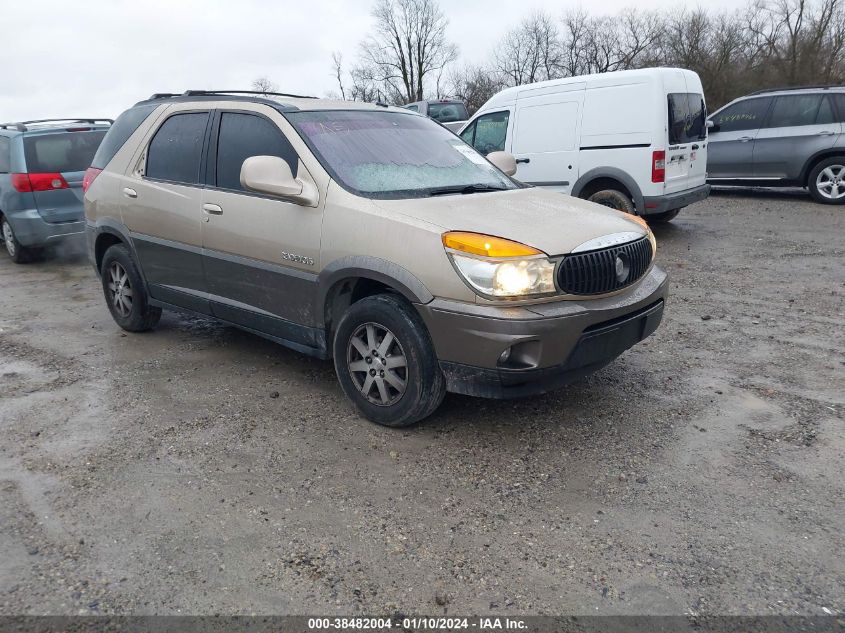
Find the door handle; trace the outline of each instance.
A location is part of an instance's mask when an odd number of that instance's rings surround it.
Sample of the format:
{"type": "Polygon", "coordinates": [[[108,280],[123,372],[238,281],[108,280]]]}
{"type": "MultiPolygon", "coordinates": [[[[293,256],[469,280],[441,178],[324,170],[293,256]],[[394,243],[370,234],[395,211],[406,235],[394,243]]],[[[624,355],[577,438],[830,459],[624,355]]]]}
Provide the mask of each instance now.
{"type": "Polygon", "coordinates": [[[527,163],[525,164],[530,163],[530,158],[519,158],[514,161],[518,164],[527,163]]]}
{"type": "Polygon", "coordinates": [[[205,203],[207,204],[203,204],[203,210],[206,214],[213,215],[222,215],[224,210],[218,205],[205,203]]]}
{"type": "Polygon", "coordinates": [[[821,136],[829,136],[834,134],[832,133],[834,132],[825,130],[826,131],[822,131],[818,132],[818,135],[821,136]]]}
{"type": "Polygon", "coordinates": [[[744,136],[737,139],[741,142],[747,142],[753,140],[753,137],[748,136],[744,136]]]}
{"type": "Polygon", "coordinates": [[[131,198],[137,198],[137,192],[133,189],[128,187],[124,187],[126,188],[123,188],[123,193],[126,197],[131,198]]]}

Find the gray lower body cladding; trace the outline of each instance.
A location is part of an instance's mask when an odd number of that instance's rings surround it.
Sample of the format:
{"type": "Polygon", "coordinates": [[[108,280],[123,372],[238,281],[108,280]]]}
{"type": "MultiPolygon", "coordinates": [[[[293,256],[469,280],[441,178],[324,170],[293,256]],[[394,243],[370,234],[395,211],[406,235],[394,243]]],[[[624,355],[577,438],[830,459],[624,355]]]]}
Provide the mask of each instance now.
{"type": "Polygon", "coordinates": [[[682,208],[703,200],[709,196],[711,187],[708,183],[691,189],[675,193],[652,197],[646,196],[644,199],[644,209],[641,214],[645,216],[662,213],[682,208]]]}
{"type": "Polygon", "coordinates": [[[45,221],[36,209],[29,209],[20,211],[7,211],[6,217],[14,232],[16,238],[24,247],[38,247],[56,243],[65,239],[84,240],[85,221],[73,221],[52,223],[45,221]]]}

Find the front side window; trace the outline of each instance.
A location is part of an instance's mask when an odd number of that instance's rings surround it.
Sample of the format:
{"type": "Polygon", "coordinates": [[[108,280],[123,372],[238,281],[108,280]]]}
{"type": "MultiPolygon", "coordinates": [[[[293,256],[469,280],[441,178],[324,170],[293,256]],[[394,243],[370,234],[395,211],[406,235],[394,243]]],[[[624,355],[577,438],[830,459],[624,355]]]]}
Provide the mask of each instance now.
{"type": "Polygon", "coordinates": [[[453,122],[466,120],[468,116],[467,110],[463,103],[438,103],[434,104],[430,103],[428,106],[428,116],[441,123],[453,122]]]}
{"type": "Polygon", "coordinates": [[[223,112],[221,117],[217,151],[216,178],[216,187],[233,190],[243,190],[240,181],[241,166],[246,159],[253,156],[275,156],[283,159],[289,164],[293,176],[297,175],[298,158],[293,148],[275,124],[260,116],[249,114],[223,112]]]}
{"type": "Polygon", "coordinates": [[[673,93],[668,95],[668,116],[669,144],[674,145],[704,140],[706,136],[706,110],[703,95],[694,93],[673,93]]]}
{"type": "Polygon", "coordinates": [[[0,136],[0,173],[9,173],[10,169],[10,142],[8,138],[0,136]]]}
{"type": "Polygon", "coordinates": [[[826,99],[821,94],[805,94],[801,95],[776,96],[767,128],[792,127],[828,123],[832,122],[832,113],[826,99]]]}
{"type": "Polygon", "coordinates": [[[106,132],[105,130],[92,131],[66,132],[51,134],[39,134],[24,137],[24,151],[27,169],[31,173],[56,173],[83,172],[91,166],[93,158],[106,132]]]}
{"type": "Polygon", "coordinates": [[[771,103],[771,97],[749,98],[725,108],[714,116],[714,124],[719,127],[713,132],[729,132],[749,130],[755,130],[760,127],[771,103]]]}
{"type": "Polygon", "coordinates": [[[480,152],[485,155],[495,151],[504,151],[506,140],[509,117],[509,111],[504,111],[484,115],[478,118],[475,123],[475,132],[472,145],[480,152]]]}
{"type": "Polygon", "coordinates": [[[203,144],[209,113],[204,111],[172,115],[164,122],[155,134],[148,148],[147,163],[145,175],[149,178],[194,185],[200,181],[199,175],[203,144]]]}
{"type": "Polygon", "coordinates": [[[517,185],[454,134],[428,119],[394,111],[334,111],[291,112],[286,115],[301,136],[334,179],[346,188],[364,196],[382,198],[405,198],[435,195],[454,188],[515,189],[517,185]]]}

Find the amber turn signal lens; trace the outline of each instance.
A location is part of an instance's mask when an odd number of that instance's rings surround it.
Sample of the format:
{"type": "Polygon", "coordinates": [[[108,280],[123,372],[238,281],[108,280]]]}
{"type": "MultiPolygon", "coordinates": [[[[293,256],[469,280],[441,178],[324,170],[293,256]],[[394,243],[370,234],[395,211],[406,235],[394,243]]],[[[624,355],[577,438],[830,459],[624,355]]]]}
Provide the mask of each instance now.
{"type": "Polygon", "coordinates": [[[442,240],[445,247],[453,250],[475,255],[496,258],[542,255],[542,251],[526,245],[502,238],[470,232],[449,232],[442,235],[442,240]]]}

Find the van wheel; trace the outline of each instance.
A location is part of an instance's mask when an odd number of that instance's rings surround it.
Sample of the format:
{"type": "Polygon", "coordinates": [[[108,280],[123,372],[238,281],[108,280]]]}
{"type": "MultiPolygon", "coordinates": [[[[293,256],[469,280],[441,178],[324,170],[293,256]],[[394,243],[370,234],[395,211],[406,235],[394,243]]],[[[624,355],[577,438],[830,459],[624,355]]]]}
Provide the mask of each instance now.
{"type": "Polygon", "coordinates": [[[37,259],[41,254],[41,249],[23,247],[18,241],[11,226],[7,221],[5,217],[0,216],[0,229],[5,247],[8,254],[13,262],[20,264],[31,262],[37,259]]]}
{"type": "Polygon", "coordinates": [[[826,204],[845,204],[845,157],[832,157],[822,161],[812,169],[809,175],[807,184],[811,195],[816,201],[826,204]]]}
{"type": "Polygon", "coordinates": [[[408,426],[425,418],[435,411],[445,396],[446,385],[428,332],[419,316],[407,302],[395,295],[381,294],[356,302],[346,311],[337,328],[333,344],[333,353],[336,372],[343,391],[354,403],[363,416],[376,423],[392,427],[408,426]]]}
{"type": "Polygon", "coordinates": [[[656,214],[651,214],[642,217],[650,224],[657,224],[670,222],[672,220],[678,215],[681,210],[679,207],[679,209],[675,209],[656,214]]]}
{"type": "Polygon", "coordinates": [[[633,201],[625,194],[617,190],[609,189],[605,189],[594,193],[588,197],[588,201],[631,214],[635,214],[635,207],[633,201]]]}
{"type": "Polygon", "coordinates": [[[151,329],[158,323],[162,312],[161,308],[150,306],[140,274],[127,248],[121,244],[116,244],[107,249],[101,264],[101,280],[105,298],[109,309],[116,323],[126,331],[139,332],[151,329]]]}

